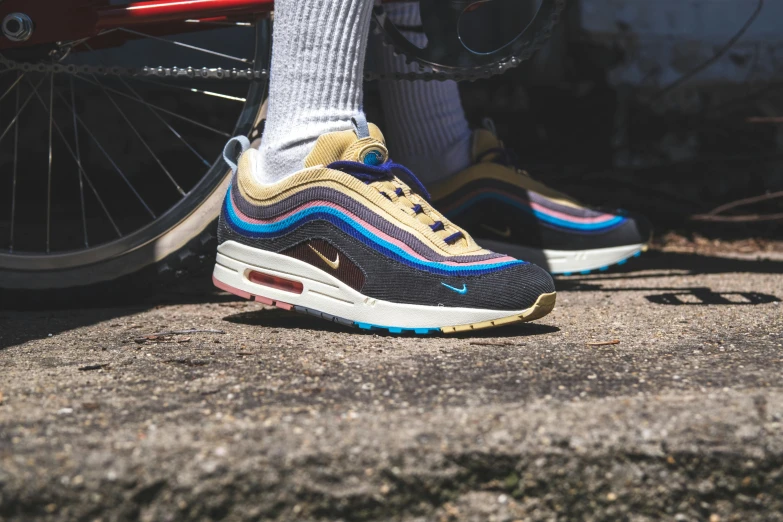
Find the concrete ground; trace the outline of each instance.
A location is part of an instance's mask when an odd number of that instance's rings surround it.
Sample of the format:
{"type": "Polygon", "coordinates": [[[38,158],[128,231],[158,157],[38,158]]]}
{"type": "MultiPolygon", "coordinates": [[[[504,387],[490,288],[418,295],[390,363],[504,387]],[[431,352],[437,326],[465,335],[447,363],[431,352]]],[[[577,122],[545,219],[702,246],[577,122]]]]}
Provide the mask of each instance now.
{"type": "Polygon", "coordinates": [[[710,520],[783,520],[783,255],[760,261],[752,254],[727,258],[695,253],[653,251],[619,271],[560,279],[557,309],[537,323],[455,337],[398,337],[364,334],[290,312],[269,309],[216,292],[203,282],[192,282],[145,305],[124,308],[34,312],[0,311],[0,520],[326,520],[710,520]],[[192,329],[213,331],[151,335],[192,329]]]}

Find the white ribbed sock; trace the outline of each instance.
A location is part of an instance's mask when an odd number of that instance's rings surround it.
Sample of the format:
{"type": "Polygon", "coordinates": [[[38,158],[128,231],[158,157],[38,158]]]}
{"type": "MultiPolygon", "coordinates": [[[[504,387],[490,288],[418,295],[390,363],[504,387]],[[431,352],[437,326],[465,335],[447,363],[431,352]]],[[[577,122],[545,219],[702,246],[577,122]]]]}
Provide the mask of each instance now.
{"type": "MultiPolygon", "coordinates": [[[[386,80],[379,83],[386,124],[384,131],[394,160],[407,166],[425,183],[435,182],[458,172],[470,165],[472,161],[471,154],[472,134],[465,116],[456,81],[402,81],[386,80]]],[[[401,26],[421,26],[419,2],[385,3],[384,10],[394,23],[401,26]]],[[[383,48],[383,66],[386,71],[410,72],[418,69],[416,64],[406,64],[404,56],[395,57],[389,45],[383,48]]],[[[424,46],[428,38],[422,33],[409,32],[405,34],[414,44],[424,46]]]]}
{"type": "Polygon", "coordinates": [[[270,79],[269,107],[256,168],[256,177],[259,182],[267,184],[274,183],[304,168],[303,162],[319,136],[325,133],[350,129],[352,117],[361,112],[365,55],[373,0],[276,0],[270,79]]]}

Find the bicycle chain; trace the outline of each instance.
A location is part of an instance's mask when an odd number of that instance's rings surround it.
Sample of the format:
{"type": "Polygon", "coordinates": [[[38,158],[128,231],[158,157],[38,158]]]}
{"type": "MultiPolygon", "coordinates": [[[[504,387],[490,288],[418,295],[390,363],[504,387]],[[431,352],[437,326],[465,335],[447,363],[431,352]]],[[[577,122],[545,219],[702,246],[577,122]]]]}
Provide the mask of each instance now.
{"type": "MultiPolygon", "coordinates": [[[[40,62],[35,63],[14,61],[0,55],[0,63],[9,69],[24,72],[55,73],[83,74],[88,75],[92,74],[104,76],[111,75],[130,77],[151,77],[171,79],[248,80],[266,80],[269,75],[268,70],[208,68],[178,67],[154,67],[130,68],[115,66],[110,67],[106,66],[49,64],[40,62]]],[[[388,74],[372,72],[365,73],[365,80],[391,79],[408,80],[435,80],[458,79],[461,75],[453,75],[428,71],[388,74]]]]}
{"type": "MultiPolygon", "coordinates": [[[[173,79],[242,80],[266,80],[269,76],[268,70],[210,68],[176,67],[151,67],[133,68],[114,66],[77,65],[73,64],[17,62],[0,54],[0,63],[9,69],[26,72],[110,75],[133,77],[149,77],[173,79]]],[[[547,26],[534,37],[533,43],[518,56],[512,57],[508,60],[490,66],[460,71],[435,71],[407,56],[408,62],[419,64],[420,70],[411,72],[402,72],[384,73],[373,71],[365,72],[365,81],[393,79],[394,80],[455,81],[473,81],[487,78],[504,72],[519,65],[543,46],[557,22],[566,0],[556,0],[557,7],[547,26]]],[[[383,38],[384,45],[393,45],[383,38]]]]}

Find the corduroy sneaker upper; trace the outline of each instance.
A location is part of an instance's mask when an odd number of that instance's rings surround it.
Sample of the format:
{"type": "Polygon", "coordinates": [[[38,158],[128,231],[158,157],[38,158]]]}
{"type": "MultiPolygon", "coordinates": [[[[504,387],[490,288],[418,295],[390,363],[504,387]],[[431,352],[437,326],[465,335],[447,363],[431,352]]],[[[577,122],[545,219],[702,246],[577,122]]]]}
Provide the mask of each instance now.
{"type": "Polygon", "coordinates": [[[212,277],[217,286],[238,295],[364,329],[381,328],[397,333],[411,329],[417,333],[462,331],[536,319],[547,314],[555,304],[555,289],[550,275],[535,265],[480,248],[465,231],[454,225],[429,205],[426,190],[407,169],[390,161],[381,132],[374,125],[358,124],[356,130],[322,135],[305,161],[304,169],[273,185],[258,184],[253,175],[257,151],[249,148],[242,153],[219,219],[217,263],[212,277]]]}
{"type": "Polygon", "coordinates": [[[586,273],[595,269],[603,270],[614,264],[623,264],[628,258],[638,255],[646,249],[651,237],[651,226],[645,218],[620,211],[605,212],[589,208],[573,199],[546,186],[514,166],[502,144],[491,130],[481,129],[474,132],[473,151],[474,165],[432,188],[433,201],[445,215],[473,235],[484,246],[537,264],[556,274],[586,273]]]}

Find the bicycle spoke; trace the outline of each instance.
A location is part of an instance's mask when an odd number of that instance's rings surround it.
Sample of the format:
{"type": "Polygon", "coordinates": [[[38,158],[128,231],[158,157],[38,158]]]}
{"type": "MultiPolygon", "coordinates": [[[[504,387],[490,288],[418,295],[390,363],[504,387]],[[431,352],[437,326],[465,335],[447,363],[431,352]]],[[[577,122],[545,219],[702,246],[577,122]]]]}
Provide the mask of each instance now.
{"type": "MultiPolygon", "coordinates": [[[[80,174],[87,183],[95,196],[111,224],[117,233],[118,237],[122,237],[122,234],[109,212],[107,207],[100,196],[73,150],[67,140],[64,134],[57,123],[53,121],[53,128],[61,139],[72,158],[76,161],[80,174]]],[[[33,93],[44,108],[47,107],[45,102],[36,89],[33,93]]],[[[58,91],[58,96],[63,99],[58,91]]],[[[72,108],[74,114],[75,116],[75,110],[72,108]]]]}
{"type": "Polygon", "coordinates": [[[170,40],[150,35],[129,29],[125,28],[118,28],[118,30],[146,38],[152,39],[205,53],[237,61],[248,64],[253,64],[253,60],[250,60],[233,56],[202,48],[174,40],[170,40]]]}
{"type": "Polygon", "coordinates": [[[52,166],[53,154],[52,145],[53,109],[54,77],[54,73],[50,73],[50,84],[49,109],[48,107],[49,117],[48,146],[48,165],[47,188],[47,216],[46,239],[46,252],[50,253],[51,221],[51,196],[52,174],[52,166]]]}
{"type": "MultiPolygon", "coordinates": [[[[135,188],[123,171],[116,163],[111,156],[105,149],[81,118],[76,114],[77,121],[82,127],[85,132],[120,176],[145,209],[153,219],[157,217],[155,214],[135,188]]],[[[57,95],[68,110],[75,112],[75,108],[71,106],[61,93],[57,92],[57,95]]]]}
{"type": "MultiPolygon", "coordinates": [[[[173,128],[154,108],[148,106],[151,113],[179,139],[193,154],[197,156],[202,163],[209,168],[211,165],[206,159],[201,156],[195,148],[182,137],[180,133],[173,128]]],[[[139,101],[144,102],[143,98],[121,77],[117,77],[123,84],[139,101]]]]}
{"type": "Polygon", "coordinates": [[[75,142],[76,160],[79,172],[79,182],[80,196],[81,212],[85,247],[89,247],[89,243],[86,216],[86,210],[82,172],[82,166],[80,150],[78,127],[76,117],[75,87],[74,86],[73,77],[69,77],[72,107],[74,134],[75,142]]]}
{"type": "MultiPolygon", "coordinates": [[[[101,275],[81,268],[108,262],[141,245],[169,232],[225,179],[217,150],[235,133],[247,133],[257,117],[257,109],[263,99],[265,74],[258,74],[255,64],[261,65],[269,44],[267,23],[241,20],[191,20],[176,30],[130,26],[103,31],[57,43],[56,53],[43,49],[0,56],[0,149],[6,150],[6,203],[5,219],[7,231],[0,238],[0,269],[20,270],[21,284],[35,284],[37,271],[79,269],[85,285],[101,275]],[[169,68],[149,65],[157,57],[161,62],[178,64],[169,68]],[[101,35],[106,45],[94,44],[101,35]],[[242,82],[217,82],[224,78],[242,82]]],[[[147,260],[137,257],[140,268],[147,260]]]]}
{"type": "MultiPolygon", "coordinates": [[[[13,253],[14,241],[15,217],[16,203],[17,174],[18,172],[18,153],[19,131],[18,120],[15,125],[14,152],[12,179],[12,192],[11,211],[10,228],[9,251],[13,253]]],[[[16,94],[16,106],[17,114],[19,113],[20,95],[20,89],[17,89],[16,94]]]]}
{"type": "MultiPolygon", "coordinates": [[[[148,105],[147,107],[154,116],[165,126],[190,150],[208,167],[212,165],[204,159],[179,133],[153,108],[148,105]]],[[[144,103],[144,99],[131,87],[125,79],[118,75],[117,74],[117,79],[131,92],[138,101],[144,103]]],[[[99,80],[93,76],[98,84],[100,84],[105,93],[107,88],[105,85],[101,84],[99,80]]],[[[84,45],[91,51],[93,51],[92,47],[88,44],[84,45]]]]}
{"type": "MultiPolygon", "coordinates": [[[[24,102],[21,107],[17,108],[17,111],[14,117],[4,131],[0,137],[0,142],[4,138],[17,121],[20,115],[24,110],[36,92],[38,85],[39,87],[45,78],[46,77],[42,77],[40,81],[35,85],[34,92],[29,95],[24,102]]],[[[26,80],[31,86],[33,84],[27,80],[26,80]]]]}
{"type": "MultiPolygon", "coordinates": [[[[92,191],[110,223],[114,229],[118,237],[119,238],[123,237],[122,233],[119,228],[115,222],[112,218],[110,213],[107,207],[103,201],[100,197],[96,189],[87,175],[85,170],[80,165],[79,169],[80,173],[87,182],[88,185],[92,191]]],[[[65,138],[60,131],[61,138],[65,141],[65,138]]],[[[66,143],[66,145],[73,156],[73,153],[70,148],[66,143]]]]}
{"type": "Polygon", "coordinates": [[[76,40],[74,40],[67,42],[63,42],[60,47],[70,47],[71,50],[98,36],[102,36],[116,31],[116,29],[110,29],[101,32],[94,36],[90,36],[76,40]]]}
{"type": "Polygon", "coordinates": [[[16,81],[12,83],[12,84],[0,97],[0,101],[2,101],[18,84],[22,79],[23,78],[25,73],[23,73],[17,77],[16,81]]]}
{"type": "Polygon", "coordinates": [[[183,197],[187,194],[185,192],[180,186],[169,171],[155,153],[152,148],[143,137],[114,99],[105,89],[102,83],[98,80],[96,76],[92,75],[93,79],[98,83],[104,93],[136,136],[141,142],[148,152],[159,166],[164,173],[174,185],[177,190],[183,197]]]}
{"type": "Polygon", "coordinates": [[[140,82],[163,86],[163,87],[206,95],[243,103],[247,102],[246,98],[243,98],[210,91],[207,91],[200,89],[169,84],[163,82],[142,78],[134,77],[132,78],[140,82]]]}
{"type": "MultiPolygon", "coordinates": [[[[232,138],[231,134],[227,133],[191,119],[164,108],[136,98],[120,91],[107,86],[103,87],[110,92],[145,105],[158,111],[164,113],[182,120],[225,137],[232,138]]],[[[99,86],[98,84],[88,79],[77,74],[73,74],[74,77],[92,85],[99,86]]]]}

